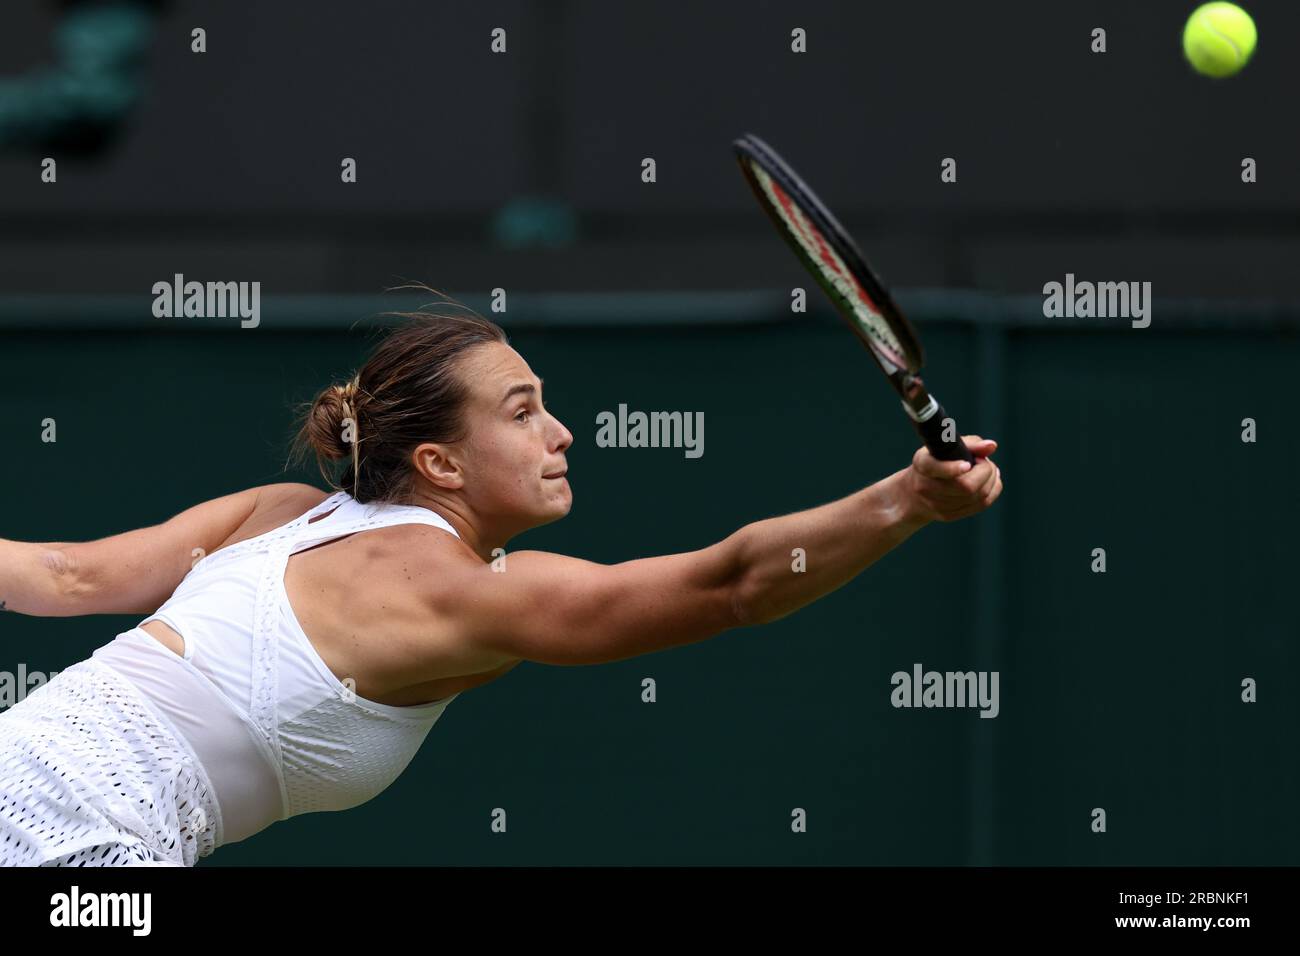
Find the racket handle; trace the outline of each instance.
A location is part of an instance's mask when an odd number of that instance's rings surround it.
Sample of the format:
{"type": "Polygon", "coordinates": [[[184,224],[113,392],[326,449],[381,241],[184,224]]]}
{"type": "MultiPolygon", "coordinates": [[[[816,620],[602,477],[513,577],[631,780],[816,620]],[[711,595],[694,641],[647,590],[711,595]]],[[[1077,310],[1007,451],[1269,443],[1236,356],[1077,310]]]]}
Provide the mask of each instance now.
{"type": "Polygon", "coordinates": [[[923,421],[916,420],[906,402],[903,403],[911,418],[923,442],[935,459],[943,461],[964,460],[974,464],[975,458],[964,443],[954,423],[953,432],[956,437],[955,441],[949,442],[944,440],[945,421],[948,417],[940,404],[931,397],[933,411],[928,414],[923,421]]]}

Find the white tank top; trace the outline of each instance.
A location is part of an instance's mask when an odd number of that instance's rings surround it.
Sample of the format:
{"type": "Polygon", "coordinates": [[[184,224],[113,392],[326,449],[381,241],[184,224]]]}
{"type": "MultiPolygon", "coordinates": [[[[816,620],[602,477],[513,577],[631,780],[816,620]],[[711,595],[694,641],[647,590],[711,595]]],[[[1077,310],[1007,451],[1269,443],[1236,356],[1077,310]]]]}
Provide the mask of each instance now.
{"type": "Polygon", "coordinates": [[[364,803],[386,789],[403,771],[455,694],[428,704],[398,707],[360,698],[331,672],[301,628],[287,597],[283,577],[289,555],[340,536],[405,523],[425,523],[455,535],[455,529],[438,514],[418,506],[360,503],[341,491],[284,526],[217,551],[197,562],[170,598],[149,620],[161,620],[185,639],[184,657],[177,655],[137,626],[92,653],[135,685],[189,743],[209,777],[219,810],[214,847],[244,839],[276,821],[303,813],[344,809],[364,803]]]}

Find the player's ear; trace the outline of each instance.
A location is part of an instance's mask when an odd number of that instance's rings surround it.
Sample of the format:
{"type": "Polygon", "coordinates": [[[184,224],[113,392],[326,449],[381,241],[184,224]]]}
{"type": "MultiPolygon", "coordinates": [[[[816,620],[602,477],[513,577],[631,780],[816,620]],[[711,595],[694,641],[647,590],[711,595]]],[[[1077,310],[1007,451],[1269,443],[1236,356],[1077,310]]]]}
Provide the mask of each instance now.
{"type": "Polygon", "coordinates": [[[416,471],[436,486],[449,490],[456,490],[463,487],[465,479],[464,472],[457,457],[446,444],[427,442],[416,447],[412,453],[412,463],[416,471]]]}

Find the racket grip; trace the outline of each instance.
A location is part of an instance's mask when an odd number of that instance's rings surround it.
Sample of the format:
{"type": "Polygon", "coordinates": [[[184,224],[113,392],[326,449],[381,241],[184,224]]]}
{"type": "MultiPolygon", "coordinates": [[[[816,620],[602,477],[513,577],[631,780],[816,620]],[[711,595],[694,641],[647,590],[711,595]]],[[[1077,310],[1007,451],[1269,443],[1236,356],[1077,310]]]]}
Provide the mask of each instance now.
{"type": "Polygon", "coordinates": [[[935,459],[944,461],[962,460],[974,463],[974,457],[961,439],[961,435],[954,425],[952,431],[955,436],[955,441],[944,441],[945,422],[948,417],[942,406],[935,401],[933,413],[927,416],[924,421],[917,421],[913,418],[914,424],[923,442],[935,459]]]}

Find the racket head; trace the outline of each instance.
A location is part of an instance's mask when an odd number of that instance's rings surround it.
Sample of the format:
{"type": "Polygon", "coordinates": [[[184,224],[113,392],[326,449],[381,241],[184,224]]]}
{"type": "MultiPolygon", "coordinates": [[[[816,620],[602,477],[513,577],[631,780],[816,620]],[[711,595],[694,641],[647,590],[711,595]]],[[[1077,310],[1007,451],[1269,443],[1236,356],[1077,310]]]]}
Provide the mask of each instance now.
{"type": "Polygon", "coordinates": [[[764,210],[829,297],[834,306],[872,354],[886,374],[892,377],[897,370],[917,374],[924,362],[924,354],[918,337],[846,230],[810,188],[772,148],[753,134],[746,134],[733,142],[739,165],[764,210]]]}

